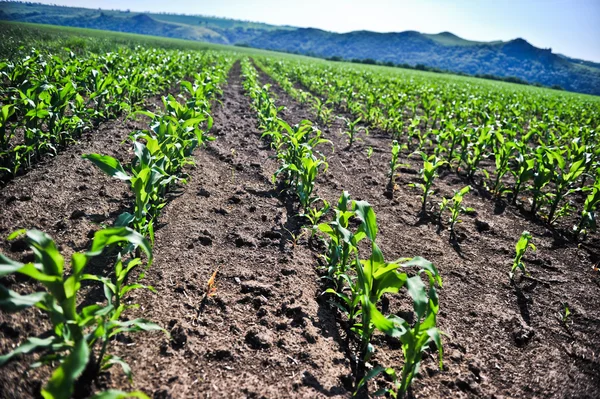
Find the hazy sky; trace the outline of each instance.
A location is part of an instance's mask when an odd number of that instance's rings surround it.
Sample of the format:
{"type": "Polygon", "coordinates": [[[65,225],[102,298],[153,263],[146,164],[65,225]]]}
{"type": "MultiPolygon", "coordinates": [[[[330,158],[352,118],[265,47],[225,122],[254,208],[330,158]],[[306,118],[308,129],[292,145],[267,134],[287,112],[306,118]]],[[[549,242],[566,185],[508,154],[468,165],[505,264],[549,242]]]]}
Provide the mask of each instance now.
{"type": "Polygon", "coordinates": [[[550,48],[555,52],[570,56],[600,62],[600,0],[391,0],[169,0],[104,0],[100,1],[78,0],[36,0],[44,3],[79,6],[94,8],[127,9],[134,11],[170,12],[209,15],[300,27],[314,27],[337,32],[346,32],[354,30],[370,30],[384,32],[415,30],[426,33],[449,31],[467,39],[484,41],[513,39],[521,36],[537,47],[550,48]]]}

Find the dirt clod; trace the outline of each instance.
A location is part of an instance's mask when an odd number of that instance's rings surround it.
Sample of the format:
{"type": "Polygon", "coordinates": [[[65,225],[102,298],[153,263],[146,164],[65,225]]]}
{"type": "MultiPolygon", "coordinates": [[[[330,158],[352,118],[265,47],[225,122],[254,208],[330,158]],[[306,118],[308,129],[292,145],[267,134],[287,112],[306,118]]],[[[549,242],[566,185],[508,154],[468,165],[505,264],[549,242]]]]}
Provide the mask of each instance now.
{"type": "Polygon", "coordinates": [[[533,328],[526,326],[521,326],[516,328],[513,332],[513,338],[517,346],[520,347],[525,346],[533,338],[535,334],[535,330],[533,328]]]}
{"type": "Polygon", "coordinates": [[[266,297],[272,296],[272,289],[270,285],[265,284],[254,281],[248,281],[250,282],[245,282],[241,284],[241,293],[251,293],[255,295],[262,295],[266,297]]]}
{"type": "Polygon", "coordinates": [[[266,349],[272,347],[273,339],[271,334],[265,331],[261,332],[254,331],[250,331],[246,334],[245,339],[246,343],[253,349],[266,349]]]}
{"type": "Polygon", "coordinates": [[[202,246],[208,246],[212,245],[213,242],[211,237],[204,235],[202,235],[198,237],[198,240],[202,246]]]}
{"type": "Polygon", "coordinates": [[[172,347],[175,349],[180,349],[184,347],[187,342],[187,336],[183,327],[181,326],[177,326],[172,329],[170,333],[172,338],[172,347]]]}
{"type": "Polygon", "coordinates": [[[485,232],[490,230],[491,228],[490,224],[487,222],[480,219],[476,219],[475,221],[475,225],[478,232],[485,232]]]}

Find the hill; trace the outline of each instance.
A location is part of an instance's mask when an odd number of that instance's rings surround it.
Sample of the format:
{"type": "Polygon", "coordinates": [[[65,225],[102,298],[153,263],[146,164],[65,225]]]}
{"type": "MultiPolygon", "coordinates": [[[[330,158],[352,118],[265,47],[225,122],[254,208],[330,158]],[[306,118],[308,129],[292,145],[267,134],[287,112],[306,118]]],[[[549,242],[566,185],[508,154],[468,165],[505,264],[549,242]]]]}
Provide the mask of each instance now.
{"type": "Polygon", "coordinates": [[[571,91],[600,95],[600,64],[571,58],[553,52],[549,49],[541,49],[520,38],[506,42],[501,41],[487,42],[470,41],[448,32],[429,34],[412,31],[393,33],[380,33],[368,31],[357,31],[341,34],[310,28],[301,28],[194,15],[160,14],[43,5],[34,3],[0,2],[0,20],[50,24],[125,32],[201,41],[220,44],[243,45],[270,50],[290,52],[326,58],[337,57],[347,60],[373,60],[389,64],[422,65],[432,68],[475,75],[492,75],[502,77],[516,77],[531,83],[537,83],[548,86],[558,86],[571,91]]]}
{"type": "Polygon", "coordinates": [[[313,55],[319,57],[340,57],[344,59],[374,59],[378,61],[413,65],[422,64],[429,67],[475,75],[492,75],[504,77],[517,77],[532,83],[538,83],[548,86],[558,85],[568,90],[592,94],[600,94],[600,68],[598,64],[573,59],[552,53],[550,49],[539,49],[521,38],[505,42],[472,42],[447,33],[428,35],[412,31],[396,33],[380,33],[365,31],[359,31],[342,34],[333,33],[315,29],[298,29],[293,31],[285,31],[265,32],[247,43],[253,47],[313,55]]]}

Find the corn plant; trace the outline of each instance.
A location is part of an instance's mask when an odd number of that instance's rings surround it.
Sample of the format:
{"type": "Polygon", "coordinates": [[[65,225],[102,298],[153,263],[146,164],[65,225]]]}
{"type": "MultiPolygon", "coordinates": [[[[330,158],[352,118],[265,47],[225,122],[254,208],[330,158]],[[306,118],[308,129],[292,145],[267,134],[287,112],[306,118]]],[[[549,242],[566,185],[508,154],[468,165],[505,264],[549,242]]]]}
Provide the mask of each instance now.
{"type": "Polygon", "coordinates": [[[593,188],[591,193],[586,198],[578,225],[574,226],[574,230],[577,237],[582,234],[586,235],[588,231],[595,231],[597,228],[597,214],[600,204],[600,181],[593,188]]]}
{"type": "Polygon", "coordinates": [[[465,195],[469,192],[471,188],[470,186],[467,186],[456,192],[453,197],[449,200],[444,198],[440,207],[440,218],[443,212],[446,208],[450,211],[449,224],[449,228],[451,235],[451,239],[455,237],[455,228],[456,224],[462,222],[459,218],[461,214],[471,212],[474,210],[471,208],[463,207],[462,203],[465,195]]]}
{"type": "Polygon", "coordinates": [[[532,242],[532,235],[528,231],[524,231],[520,237],[516,245],[515,249],[516,253],[511,270],[509,274],[510,279],[513,281],[514,273],[518,268],[524,275],[530,275],[527,271],[524,263],[522,259],[525,254],[527,249],[529,248],[535,251],[536,249],[535,245],[532,242]]]}
{"type": "Polygon", "coordinates": [[[534,173],[535,159],[527,157],[524,155],[526,148],[524,144],[518,144],[517,147],[518,152],[513,159],[514,163],[510,170],[515,180],[512,192],[512,203],[515,205],[521,190],[528,180],[533,179],[534,173]]]}
{"type": "Polygon", "coordinates": [[[463,152],[464,155],[463,160],[465,167],[466,174],[469,179],[473,179],[478,169],[479,164],[487,155],[486,148],[490,145],[492,137],[491,128],[489,127],[484,127],[479,130],[478,136],[474,130],[472,138],[473,137],[474,140],[464,147],[463,152]]]}
{"type": "MultiPolygon", "coordinates": [[[[36,307],[47,314],[53,327],[46,338],[31,337],[11,352],[0,357],[0,367],[17,356],[37,352],[47,352],[38,360],[43,364],[59,364],[50,379],[42,389],[42,396],[49,399],[70,398],[77,379],[86,371],[96,374],[103,369],[119,363],[129,375],[129,368],[122,359],[112,356],[105,356],[108,343],[113,336],[121,332],[160,330],[159,326],[142,319],[124,321],[118,320],[127,306],[122,303],[123,296],[130,290],[144,287],[138,284],[126,285],[122,283],[129,272],[142,262],[138,259],[132,259],[124,270],[120,258],[116,265],[118,291],[113,291],[107,305],[93,304],[77,310],[77,297],[83,280],[102,280],[100,277],[84,274],[85,268],[90,259],[98,256],[107,248],[120,243],[140,248],[147,254],[149,264],[153,258],[150,245],[142,236],[127,228],[115,228],[97,231],[90,250],[84,253],[74,253],[71,258],[70,273],[64,268],[64,259],[53,240],[46,234],[36,230],[14,232],[8,239],[14,239],[24,235],[35,255],[35,262],[23,264],[0,255],[0,278],[16,272],[28,276],[42,285],[46,290],[22,296],[0,284],[0,306],[4,311],[14,312],[31,307],[36,307]],[[97,341],[103,341],[99,357],[94,359],[92,348],[97,341]],[[113,302],[113,293],[120,305],[113,302]]],[[[103,284],[110,285],[107,279],[103,284]]]]}
{"type": "Polygon", "coordinates": [[[322,138],[321,132],[313,127],[309,121],[304,121],[300,124],[292,127],[283,121],[280,121],[284,129],[281,141],[277,149],[277,156],[282,165],[275,173],[274,179],[283,173],[284,180],[288,186],[295,188],[302,206],[306,209],[318,198],[312,196],[317,175],[321,166],[325,172],[328,167],[325,157],[312,150],[318,145],[325,143],[330,143],[330,141],[322,138]]]}
{"type": "Polygon", "coordinates": [[[317,97],[314,97],[313,109],[316,115],[317,119],[321,122],[326,126],[329,126],[331,120],[332,112],[333,114],[333,109],[326,106],[331,102],[327,101],[323,101],[317,97]]]}
{"type": "Polygon", "coordinates": [[[550,202],[550,208],[547,219],[549,223],[554,223],[557,211],[562,215],[566,210],[565,206],[558,208],[564,198],[579,190],[579,188],[573,188],[575,181],[585,172],[585,158],[581,158],[568,164],[562,155],[559,150],[548,150],[547,155],[552,161],[551,162],[555,169],[553,175],[554,190],[546,195],[550,202]]]}
{"type": "Polygon", "coordinates": [[[326,161],[317,158],[307,153],[301,160],[301,167],[297,169],[296,165],[287,165],[291,169],[295,169],[299,176],[296,188],[300,203],[304,209],[309,209],[310,205],[320,198],[313,196],[313,192],[318,172],[321,167],[323,167],[323,172],[326,172],[328,165],[326,161]]]}
{"type": "Polygon", "coordinates": [[[509,162],[514,150],[514,143],[505,139],[501,132],[495,132],[496,144],[494,147],[494,157],[496,169],[494,174],[496,175],[492,190],[498,198],[501,196],[505,190],[502,180],[505,175],[510,172],[509,162]]]}
{"type": "Polygon", "coordinates": [[[424,215],[426,213],[427,201],[429,195],[433,193],[431,189],[433,182],[438,175],[437,170],[442,166],[446,164],[446,161],[440,159],[434,155],[427,157],[426,153],[421,152],[420,154],[423,159],[423,168],[419,172],[424,182],[422,183],[411,184],[411,186],[420,188],[422,191],[422,206],[421,211],[424,215]]]}
{"type": "Polygon", "coordinates": [[[462,132],[454,126],[456,125],[449,121],[445,123],[445,127],[442,131],[440,135],[440,143],[438,146],[440,153],[445,151],[447,152],[446,161],[449,166],[453,163],[456,158],[455,150],[458,145],[461,141],[462,136],[462,132]],[[446,142],[449,142],[449,148],[447,147],[446,142]]]}
{"type": "Polygon", "coordinates": [[[348,136],[348,145],[351,147],[357,138],[356,135],[360,132],[364,130],[364,128],[356,125],[363,119],[360,116],[353,121],[346,117],[337,117],[344,122],[345,126],[345,130],[341,134],[348,136]]]}
{"type": "Polygon", "coordinates": [[[348,230],[350,218],[355,214],[351,208],[351,202],[349,193],[344,190],[334,210],[335,215],[333,220],[328,223],[322,223],[317,226],[318,230],[326,234],[329,239],[328,248],[324,256],[328,267],[327,272],[328,278],[333,282],[335,287],[341,288],[345,281],[349,279],[350,262],[352,262],[352,256],[356,248],[357,243],[364,237],[360,236],[356,237],[348,230]]]}
{"type": "Polygon", "coordinates": [[[401,167],[407,165],[399,163],[399,155],[401,150],[407,147],[404,145],[401,146],[395,139],[392,143],[391,158],[389,166],[388,177],[389,178],[387,186],[388,190],[393,190],[395,186],[396,170],[401,167]]]}
{"type": "Polygon", "coordinates": [[[307,211],[299,216],[305,217],[309,222],[309,226],[311,230],[311,238],[313,238],[315,234],[318,230],[318,226],[322,218],[328,213],[331,208],[330,204],[327,200],[319,199],[323,204],[322,208],[318,206],[309,207],[307,211]]]}
{"type": "Polygon", "coordinates": [[[131,166],[131,174],[126,171],[118,160],[112,157],[98,154],[89,154],[83,155],[83,159],[88,159],[109,176],[129,183],[131,189],[135,196],[134,213],[125,212],[118,217],[116,222],[116,226],[133,226],[134,230],[154,241],[154,220],[165,203],[161,199],[162,188],[170,182],[170,177],[156,164],[145,145],[134,142],[136,160],[131,166]]]}
{"type": "Polygon", "coordinates": [[[535,153],[533,154],[535,162],[532,172],[531,185],[529,186],[529,190],[532,194],[532,204],[530,213],[535,214],[540,204],[545,198],[544,188],[550,183],[552,176],[554,172],[551,165],[550,165],[546,156],[545,157],[547,149],[539,146],[535,153]]]}
{"type": "MultiPolygon", "coordinates": [[[[382,252],[375,243],[378,230],[375,213],[370,205],[364,201],[351,201],[348,193],[344,192],[338,204],[335,221],[320,225],[320,229],[328,235],[331,241],[327,254],[330,263],[335,263],[334,270],[341,277],[337,284],[345,282],[349,285],[349,294],[342,290],[330,288],[326,292],[334,295],[342,301],[338,307],[350,318],[351,330],[360,340],[360,358],[362,362],[368,362],[374,351],[371,339],[375,329],[399,339],[402,343],[405,362],[397,389],[401,395],[407,392],[414,376],[418,371],[422,353],[433,341],[438,349],[440,357],[440,367],[442,358],[442,347],[440,334],[436,326],[436,316],[439,310],[438,298],[435,287],[442,284],[441,278],[435,267],[423,258],[404,259],[394,262],[386,262],[382,252]],[[395,315],[386,316],[380,312],[377,306],[384,294],[398,293],[405,286],[413,302],[416,320],[412,327],[403,319],[395,315]],[[358,242],[367,238],[371,243],[371,256],[365,260],[359,259],[358,242]],[[351,232],[348,228],[350,218],[356,218],[361,222],[356,232],[351,232]],[[399,270],[415,267],[419,268],[417,275],[410,277],[399,270]],[[427,289],[420,276],[423,272],[428,277],[429,289],[427,289]],[[349,274],[349,270],[353,270],[355,277],[349,274]]],[[[371,373],[357,382],[356,393],[375,375],[371,373]]]]}
{"type": "Polygon", "coordinates": [[[569,308],[567,303],[562,303],[562,311],[558,311],[558,319],[566,328],[568,319],[572,314],[569,308]]]}

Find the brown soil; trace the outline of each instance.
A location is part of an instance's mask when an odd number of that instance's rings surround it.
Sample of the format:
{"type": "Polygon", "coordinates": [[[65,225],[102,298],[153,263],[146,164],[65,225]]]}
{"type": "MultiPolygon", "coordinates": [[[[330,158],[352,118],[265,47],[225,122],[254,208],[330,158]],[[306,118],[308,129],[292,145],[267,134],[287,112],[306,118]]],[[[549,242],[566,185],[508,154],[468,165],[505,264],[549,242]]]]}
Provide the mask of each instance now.
{"type": "MultiPolygon", "coordinates": [[[[375,130],[348,149],[341,121],[335,119],[325,135],[335,144],[336,153],[327,153],[330,171],[317,182],[318,194],[330,201],[337,199],[342,189],[350,192],[355,199],[367,200],[376,210],[380,229],[379,244],[388,259],[411,256],[422,256],[436,264],[444,280],[444,286],[440,293],[440,328],[446,333],[444,350],[445,366],[443,372],[438,372],[433,357],[422,363],[422,378],[414,382],[415,397],[598,397],[600,393],[600,358],[595,348],[600,344],[598,299],[600,276],[594,268],[600,260],[598,237],[592,237],[591,244],[579,248],[543,225],[525,219],[516,208],[493,202],[485,192],[475,190],[465,198],[465,206],[476,208],[476,215],[465,216],[458,228],[461,243],[451,244],[448,231],[438,232],[437,221],[420,217],[420,191],[407,185],[420,181],[417,173],[421,166],[416,158],[402,157],[401,162],[410,166],[401,169],[393,197],[389,199],[385,189],[391,145],[389,136],[375,130]],[[514,255],[514,245],[523,230],[532,232],[538,252],[526,254],[525,261],[533,278],[520,281],[515,288],[509,282],[508,274],[514,255]],[[573,313],[565,326],[558,318],[564,302],[573,313]],[[370,145],[373,149],[371,160],[367,159],[366,152],[370,145]]],[[[294,122],[315,117],[307,108],[297,104],[267,76],[263,74],[264,81],[271,83],[279,98],[278,105],[285,105],[284,119],[294,122]]],[[[454,173],[447,173],[433,184],[437,194],[431,199],[437,204],[442,196],[450,196],[468,183],[454,173]]],[[[382,339],[375,359],[385,366],[401,366],[402,355],[395,343],[382,339]]],[[[393,300],[390,309],[400,311],[411,310],[400,300],[393,300]]]]}
{"type": "MultiPolygon", "coordinates": [[[[98,129],[84,134],[78,143],[70,146],[55,157],[46,157],[25,174],[10,181],[0,191],[0,251],[11,258],[24,262],[33,261],[33,254],[21,241],[9,242],[4,239],[11,233],[19,229],[37,229],[52,235],[67,261],[72,253],[88,249],[95,231],[112,224],[118,215],[132,206],[132,196],[126,184],[107,176],[90,162],[81,158],[82,154],[97,153],[113,156],[123,162],[131,157],[130,147],[121,144],[133,130],[147,128],[147,122],[121,118],[101,124],[98,129]]],[[[40,311],[32,309],[15,314],[0,313],[0,353],[6,353],[27,337],[43,333],[47,326],[46,320],[40,311]]],[[[43,369],[27,372],[27,361],[15,361],[0,370],[0,385],[11,389],[0,389],[0,398],[17,398],[30,397],[42,384],[39,380],[48,379],[48,370],[43,369]],[[28,377],[23,379],[23,372],[28,377]]],[[[31,292],[33,288],[28,280],[10,275],[1,282],[21,294],[31,292]]],[[[160,102],[160,97],[147,100],[148,109],[158,109],[160,102]]]]}
{"type": "MultiPolygon", "coordinates": [[[[155,320],[170,332],[172,340],[159,333],[133,335],[112,345],[112,352],[130,362],[135,382],[131,388],[118,369],[103,376],[101,386],[141,389],[155,398],[212,398],[351,397],[352,377],[349,355],[337,315],[320,294],[323,289],[317,270],[319,252],[312,249],[305,238],[295,239],[301,230],[294,199],[284,196],[270,182],[277,165],[272,152],[261,140],[251,108],[241,86],[239,62],[232,69],[220,104],[214,110],[216,140],[195,154],[196,167],[188,169],[190,183],[173,194],[163,212],[156,232],[155,261],[144,282],[158,289],[158,295],[140,291],[132,295],[141,308],[129,314],[155,320]],[[217,268],[217,294],[205,299],[206,282],[217,268]]],[[[581,247],[561,239],[544,226],[525,219],[514,208],[497,205],[482,192],[474,191],[464,200],[477,214],[464,217],[458,228],[461,243],[450,244],[448,231],[438,232],[435,223],[418,217],[421,193],[407,185],[418,180],[416,159],[402,159],[411,166],[402,169],[392,199],[385,195],[391,139],[377,131],[348,149],[338,120],[324,133],[336,145],[334,154],[324,145],[330,168],[317,182],[317,194],[333,203],[345,189],[355,198],[370,201],[377,213],[380,230],[378,243],[388,259],[420,255],[434,262],[445,280],[440,293],[440,327],[447,335],[444,340],[445,369],[439,372],[431,354],[422,362],[421,375],[414,383],[414,397],[520,397],[591,398],[600,396],[600,361],[596,349],[600,344],[598,295],[600,276],[592,268],[600,259],[598,248],[581,247]],[[538,251],[527,255],[525,261],[533,277],[509,284],[508,274],[516,240],[524,229],[532,232],[538,251]],[[565,325],[557,317],[565,302],[573,314],[565,325]],[[374,151],[370,161],[365,154],[369,145],[374,151]]],[[[96,151],[126,159],[128,150],[118,145],[129,131],[117,124],[66,151],[48,164],[39,166],[1,190],[0,235],[5,236],[14,229],[35,227],[53,234],[66,253],[87,248],[89,231],[97,229],[97,223],[108,223],[131,203],[125,184],[109,179],[78,155],[96,151]]],[[[0,398],[29,398],[47,376],[45,368],[22,380],[25,361],[0,369],[0,398]]],[[[32,312],[11,315],[0,313],[0,350],[2,354],[30,334],[43,332],[32,312]]],[[[374,363],[400,368],[403,359],[398,343],[377,334],[374,363]]],[[[314,116],[273,84],[280,105],[287,106],[282,117],[292,124],[314,116]]],[[[434,202],[467,184],[455,174],[444,175],[435,184],[434,202]]],[[[390,297],[391,312],[410,312],[405,297],[390,297]]],[[[12,257],[27,258],[29,254],[4,242],[0,250],[12,257]]],[[[26,291],[32,287],[25,281],[11,280],[13,289],[26,291]]],[[[264,74],[263,81],[275,83],[264,74]]]]}

